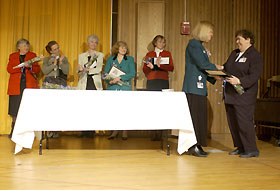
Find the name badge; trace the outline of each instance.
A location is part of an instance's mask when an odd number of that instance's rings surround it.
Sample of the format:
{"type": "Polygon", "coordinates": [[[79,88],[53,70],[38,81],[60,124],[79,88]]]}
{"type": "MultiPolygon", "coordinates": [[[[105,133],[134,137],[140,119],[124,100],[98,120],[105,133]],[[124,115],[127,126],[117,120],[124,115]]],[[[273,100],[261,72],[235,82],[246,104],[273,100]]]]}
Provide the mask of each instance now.
{"type": "Polygon", "coordinates": [[[204,86],[202,82],[197,82],[197,88],[202,89],[203,89],[204,86]]]}
{"type": "Polygon", "coordinates": [[[240,57],[239,62],[246,62],[247,58],[243,57],[245,58],[241,58],[240,57]]]}

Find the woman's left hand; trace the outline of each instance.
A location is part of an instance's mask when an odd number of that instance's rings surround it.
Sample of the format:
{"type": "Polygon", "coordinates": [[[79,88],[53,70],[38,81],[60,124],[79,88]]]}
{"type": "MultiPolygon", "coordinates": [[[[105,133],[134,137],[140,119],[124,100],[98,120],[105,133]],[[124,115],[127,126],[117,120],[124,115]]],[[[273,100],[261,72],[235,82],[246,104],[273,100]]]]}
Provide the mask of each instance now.
{"type": "Polygon", "coordinates": [[[232,75],[231,77],[227,77],[226,80],[228,82],[233,85],[241,84],[240,80],[238,80],[240,79],[232,75]]]}
{"type": "Polygon", "coordinates": [[[62,64],[62,60],[63,60],[65,56],[64,55],[61,55],[60,59],[59,57],[59,63],[62,64]]]}
{"type": "Polygon", "coordinates": [[[160,67],[161,57],[158,57],[156,61],[156,65],[159,67],[160,67]]]}
{"type": "Polygon", "coordinates": [[[121,77],[118,77],[114,79],[110,82],[113,84],[115,84],[121,80],[121,77]]]}

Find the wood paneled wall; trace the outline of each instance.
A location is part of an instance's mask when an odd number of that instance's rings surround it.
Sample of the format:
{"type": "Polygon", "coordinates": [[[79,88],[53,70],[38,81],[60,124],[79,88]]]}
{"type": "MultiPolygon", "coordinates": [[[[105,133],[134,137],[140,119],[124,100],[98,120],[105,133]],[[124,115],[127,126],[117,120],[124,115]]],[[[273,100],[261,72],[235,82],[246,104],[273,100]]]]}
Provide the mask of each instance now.
{"type": "MultiPolygon", "coordinates": [[[[266,34],[261,33],[262,29],[260,21],[264,22],[266,18],[272,20],[276,13],[270,13],[270,8],[266,6],[269,4],[272,8],[276,3],[279,7],[279,2],[276,0],[265,1],[261,0],[197,0],[161,0],[165,2],[165,36],[167,40],[166,49],[172,53],[175,69],[173,73],[170,73],[170,86],[177,91],[181,91],[183,82],[185,66],[185,49],[192,36],[184,36],[180,35],[180,24],[184,19],[186,13],[186,20],[190,22],[192,28],[201,20],[206,20],[210,21],[215,25],[214,36],[210,43],[206,45],[213,55],[210,58],[213,63],[221,65],[226,61],[232,50],[236,48],[234,35],[237,30],[242,29],[249,29],[256,35],[256,42],[255,47],[261,51],[266,49],[267,43],[273,43],[272,39],[264,43],[263,38],[268,35],[278,36],[279,41],[279,34],[275,34],[279,29],[272,32],[269,28],[272,21],[266,24],[267,28],[266,34]],[[266,17],[261,19],[261,12],[266,12],[266,17]]],[[[119,0],[119,11],[120,15],[119,24],[119,39],[125,40],[128,44],[131,51],[131,56],[136,56],[136,39],[137,33],[135,29],[137,24],[136,12],[137,3],[142,0],[119,0]]],[[[208,85],[209,119],[209,132],[214,133],[229,133],[224,107],[222,100],[222,84],[218,82],[214,85],[208,85]]],[[[271,66],[277,64],[275,62],[265,63],[271,72],[275,73],[277,67],[279,75],[279,66],[271,66]]],[[[270,51],[262,56],[268,56],[272,51],[273,46],[275,51],[279,51],[275,45],[271,45],[270,51]]],[[[274,21],[275,27],[279,21],[279,10],[275,6],[273,11],[278,13],[277,21],[274,21]]],[[[279,60],[279,56],[274,55],[273,60],[279,60]]]]}
{"type": "MultiPolygon", "coordinates": [[[[260,51],[264,58],[264,64],[262,76],[260,82],[260,95],[262,96],[265,92],[267,88],[267,84],[268,80],[273,76],[280,75],[280,0],[262,0],[261,3],[261,12],[260,31],[261,40],[260,51]]],[[[271,89],[268,95],[270,97],[280,97],[280,84],[273,83],[275,84],[271,84],[271,89]]]]}

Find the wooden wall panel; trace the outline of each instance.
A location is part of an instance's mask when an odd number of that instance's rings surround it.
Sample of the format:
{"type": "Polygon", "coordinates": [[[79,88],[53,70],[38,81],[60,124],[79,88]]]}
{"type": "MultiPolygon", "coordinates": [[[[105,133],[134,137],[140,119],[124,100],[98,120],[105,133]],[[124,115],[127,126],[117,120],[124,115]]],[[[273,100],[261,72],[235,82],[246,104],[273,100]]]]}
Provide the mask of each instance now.
{"type": "MultiPolygon", "coordinates": [[[[166,49],[172,53],[175,68],[173,73],[170,73],[170,87],[181,92],[185,70],[185,49],[192,36],[184,36],[180,35],[180,24],[184,19],[186,13],[186,20],[190,22],[192,29],[195,24],[201,20],[209,20],[215,25],[214,36],[210,43],[206,47],[211,51],[212,55],[210,59],[213,63],[221,65],[225,62],[232,50],[236,48],[234,35],[237,30],[242,29],[249,29],[256,35],[256,42],[255,47],[262,53],[265,58],[265,72],[261,78],[267,79],[278,73],[280,68],[276,62],[279,61],[279,1],[275,0],[263,1],[265,0],[200,0],[164,0],[165,4],[165,29],[164,33],[167,40],[166,49]],[[264,18],[260,16],[263,11],[264,18]],[[272,58],[268,56],[272,54],[272,58]],[[270,26],[274,27],[272,30],[270,26]],[[276,40],[278,43],[273,42],[276,40]]],[[[222,84],[217,82],[215,85],[209,85],[209,92],[208,96],[209,108],[209,132],[214,133],[229,133],[224,107],[222,100],[222,84]]],[[[137,4],[138,0],[119,0],[121,4],[125,2],[123,10],[131,17],[135,17],[135,11],[127,11],[132,4],[137,4]]],[[[136,30],[131,30],[129,35],[136,35],[136,30]]],[[[261,82],[261,94],[264,88],[264,82],[261,82]]],[[[125,17],[121,22],[127,22],[129,18],[125,17]]],[[[279,90],[272,93],[279,96],[279,90]]],[[[134,28],[131,25],[127,27],[134,28]]]]}
{"type": "MultiPolygon", "coordinates": [[[[263,72],[260,83],[260,95],[264,94],[267,88],[267,82],[271,77],[276,75],[280,75],[280,36],[280,0],[262,0],[261,3],[261,20],[260,24],[261,26],[260,39],[261,37],[260,51],[264,58],[264,63],[263,72]]],[[[279,83],[277,84],[275,83],[271,85],[271,90],[268,96],[271,97],[280,97],[280,87],[279,83]]]]}
{"type": "Polygon", "coordinates": [[[136,61],[137,69],[136,67],[137,73],[137,81],[136,88],[139,89],[146,89],[146,78],[142,70],[143,66],[143,58],[145,57],[146,53],[153,50],[152,41],[153,38],[157,35],[164,35],[164,11],[165,13],[164,1],[141,1],[140,0],[138,1],[137,30],[137,43],[136,47],[137,57],[136,61]]]}

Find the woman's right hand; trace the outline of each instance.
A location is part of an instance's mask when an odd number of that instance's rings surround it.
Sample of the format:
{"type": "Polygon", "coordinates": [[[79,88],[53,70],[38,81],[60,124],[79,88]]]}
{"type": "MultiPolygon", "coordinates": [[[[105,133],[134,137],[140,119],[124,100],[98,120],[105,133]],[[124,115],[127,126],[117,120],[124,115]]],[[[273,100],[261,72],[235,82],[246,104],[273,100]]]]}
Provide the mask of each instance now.
{"type": "Polygon", "coordinates": [[[82,66],[78,64],[78,71],[81,72],[83,71],[83,67],[82,66]]]}
{"type": "Polygon", "coordinates": [[[154,67],[154,65],[150,62],[147,63],[147,67],[149,67],[151,69],[155,68],[154,67]]]}
{"type": "Polygon", "coordinates": [[[219,65],[215,64],[216,68],[219,70],[223,70],[224,68],[224,66],[219,65]]]}

